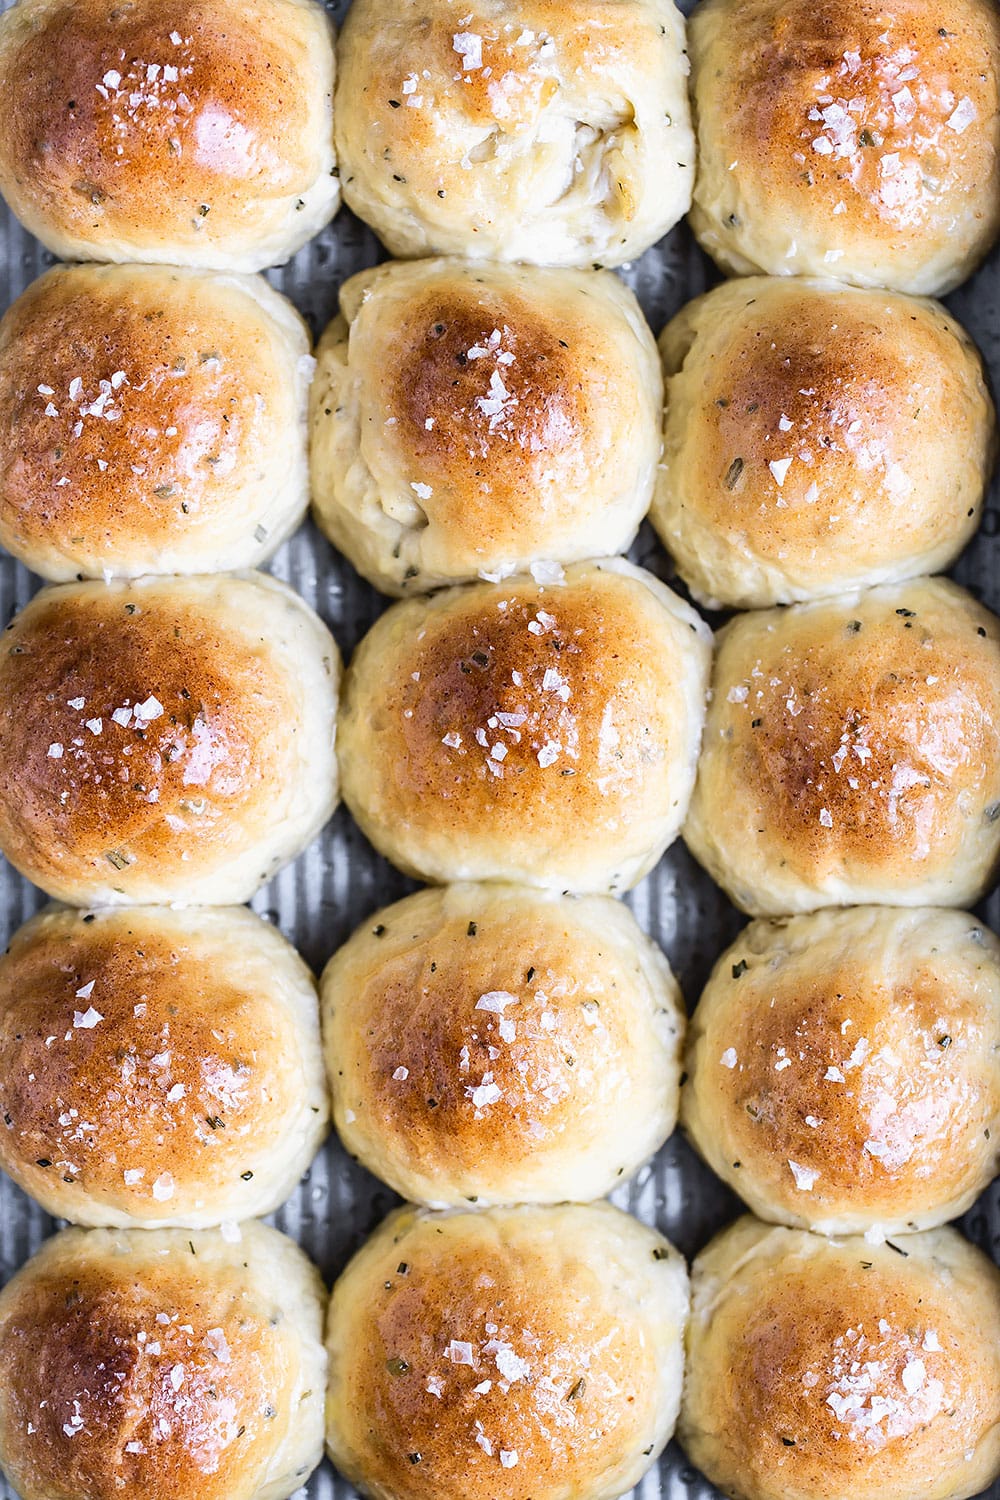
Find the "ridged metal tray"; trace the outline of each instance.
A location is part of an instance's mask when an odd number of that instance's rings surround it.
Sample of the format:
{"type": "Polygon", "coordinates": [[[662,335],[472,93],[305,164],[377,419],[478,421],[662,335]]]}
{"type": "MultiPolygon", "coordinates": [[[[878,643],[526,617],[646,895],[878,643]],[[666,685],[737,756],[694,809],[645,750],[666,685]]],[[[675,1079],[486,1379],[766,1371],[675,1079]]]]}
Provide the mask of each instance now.
{"type": "MultiPolygon", "coordinates": [[[[342,807],[314,845],[259,894],[252,905],[276,924],[317,971],[365,916],[416,887],[378,856],[342,807]]],[[[626,900],[644,928],[664,947],[692,1007],[714,961],[744,921],[678,842],[626,900]]],[[[329,1283],[397,1200],[393,1194],[348,1158],[335,1138],[330,1139],[296,1193],[271,1220],[312,1254],[329,1283]]],[[[612,1195],[615,1203],[661,1229],[689,1258],[740,1209],[737,1201],[675,1135],[635,1180],[612,1195]]],[[[328,623],[346,657],[388,602],[360,579],[309,523],[280,550],[271,571],[294,587],[328,623]]],[[[344,209],[332,226],[268,279],[295,302],[318,337],[336,310],[337,288],[349,275],[386,257],[374,236],[344,209]]],[[[684,223],[620,274],[635,291],[655,334],[683,304],[720,279],[684,223]]],[[[945,300],[985,354],[995,389],[1000,389],[1000,250],[973,279],[945,300]]],[[[5,1281],[58,1225],[0,1173],[0,1283],[5,1281]]],[[[994,480],[980,533],[953,571],[954,578],[1000,613],[1000,485],[994,480]]],[[[55,260],[0,207],[0,312],[55,260]]],[[[633,1494],[633,1500],[708,1500],[716,1494],[673,1444],[633,1494]]],[[[0,860],[0,936],[4,944],[15,929],[43,905],[46,899],[0,860]]],[[[1000,1180],[960,1222],[972,1240],[1000,1260],[1000,1180]]],[[[0,613],[4,622],[39,588],[39,580],[7,556],[0,556],[0,613]]],[[[300,1493],[298,1500],[353,1500],[357,1493],[325,1463],[300,1493]]],[[[645,524],[631,553],[633,559],[680,589],[664,550],[645,524]]],[[[1000,891],[976,909],[995,929],[1000,929],[1000,891]]],[[[337,21],[347,9],[347,0],[326,0],[337,21]]],[[[17,1500],[15,1493],[0,1480],[0,1500],[17,1500]]],[[[1000,1482],[988,1492],[989,1500],[1000,1500],[1000,1482]]]]}

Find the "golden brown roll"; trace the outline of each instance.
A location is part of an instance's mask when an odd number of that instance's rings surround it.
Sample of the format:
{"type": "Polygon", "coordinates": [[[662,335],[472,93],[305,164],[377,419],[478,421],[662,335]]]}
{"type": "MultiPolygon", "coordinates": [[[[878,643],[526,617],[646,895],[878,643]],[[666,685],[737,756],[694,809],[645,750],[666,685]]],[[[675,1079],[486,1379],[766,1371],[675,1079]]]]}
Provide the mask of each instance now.
{"type": "Polygon", "coordinates": [[[17,869],[55,898],[80,906],[162,903],[225,905],[245,900],[312,839],[334,811],[337,781],[334,742],[339,659],[335,643],[316,615],[288,588],[263,574],[62,585],[45,589],[8,625],[0,661],[0,847],[17,869]]]}
{"type": "Polygon", "coordinates": [[[960,0],[944,9],[917,0],[850,0],[702,0],[690,20],[692,102],[697,121],[698,165],[691,222],[700,242],[727,272],[830,276],[863,286],[885,286],[916,294],[941,294],[966,278],[990,248],[1000,228],[1000,184],[997,176],[1000,111],[1000,17],[992,0],[960,0]]]}
{"type": "Polygon", "coordinates": [[[392,254],[411,258],[438,253],[559,265],[617,265],[640,254],[677,222],[689,207],[695,152],[686,91],[687,60],[682,17],[670,0],[479,0],[475,10],[458,0],[354,0],[340,39],[335,124],[345,202],[374,228],[392,254]]]}
{"type": "Polygon", "coordinates": [[[321,1339],[325,1294],[318,1272],[286,1236],[251,1220],[225,1237],[217,1231],[131,1231],[67,1229],[46,1243],[0,1294],[0,1464],[23,1500],[114,1500],[123,1495],[162,1500],[284,1500],[306,1480],[321,1458],[326,1359],[321,1339]]]}
{"type": "Polygon", "coordinates": [[[412,895],[368,919],[329,963],[321,981],[324,1041],[338,1131],[348,1150],[409,1200],[437,1206],[592,1199],[602,1197],[658,1149],[676,1122],[684,1014],[680,994],[665,956],[643,933],[627,908],[606,896],[571,898],[521,888],[457,885],[412,895]]]}
{"type": "Polygon", "coordinates": [[[678,1435],[689,1457],[724,1495],[744,1500],[964,1500],[986,1488],[1000,1473],[1000,1274],[990,1260],[947,1227],[904,1238],[903,1243],[872,1243],[861,1237],[832,1241],[805,1232],[767,1226],[747,1216],[717,1237],[694,1262],[684,1397],[678,1435]]]}
{"type": "Polygon", "coordinates": [[[144,261],[251,271],[283,261],[330,221],[340,200],[333,145],[332,102],[334,75],[333,33],[323,7],[314,0],[134,0],[110,7],[99,0],[20,0],[0,18],[0,97],[4,102],[5,129],[0,137],[0,190],[19,219],[51,250],[65,260],[144,261]]]}
{"type": "Polygon", "coordinates": [[[664,330],[660,344],[667,380],[664,456],[650,517],[695,597],[709,605],[743,608],[793,602],[947,568],[976,530],[995,451],[995,415],[978,350],[940,304],[818,280],[752,278],[724,284],[688,305],[664,330]]]}
{"type": "Polygon", "coordinates": [[[777,915],[866,902],[904,906],[973,904],[991,880],[1000,850],[1000,621],[947,579],[924,579],[812,604],[740,616],[721,631],[698,779],[684,834],[690,849],[738,906],[754,915],[777,915]]]}
{"type": "Polygon", "coordinates": [[[974,917],[950,910],[861,907],[751,924],[719,959],[692,1019],[682,1111],[686,1129],[709,1164],[762,1218],[830,1234],[876,1231],[887,1234],[931,1228],[963,1213],[997,1173],[1000,1144],[1000,942],[974,917]]]}
{"type": "Polygon", "coordinates": [[[347,1267],[332,1293],[327,1339],[331,1374],[327,1406],[327,1447],[338,1469],[371,1500],[496,1500],[497,1496],[552,1500],[612,1500],[632,1488],[672,1434],[680,1396],[683,1333],[687,1312],[687,1276],[683,1260],[660,1235],[606,1204],[546,1208],[526,1207],[440,1215],[406,1207],[391,1215],[347,1267]]]}
{"type": "Polygon", "coordinates": [[[577,892],[622,891],[645,875],[678,831],[691,790],[703,718],[709,651],[709,633],[696,613],[651,575],[618,558],[573,566],[552,585],[523,578],[453,590],[397,605],[382,616],[359,646],[345,680],[338,743],[345,801],[374,846],[405,871],[433,881],[498,880],[577,892]]]}
{"type": "Polygon", "coordinates": [[[304,963],[277,931],[245,909],[139,908],[91,913],[51,907],[18,931],[0,964],[0,1166],[53,1215],[88,1225],[200,1227],[269,1213],[293,1191],[324,1137],[328,1115],[315,983],[304,963]]]}
{"type": "Polygon", "coordinates": [[[243,568],[265,561],[300,522],[308,504],[305,408],[313,365],[309,332],[291,304],[260,279],[147,266],[63,266],[46,273],[23,294],[0,322],[0,543],[44,578],[208,572],[243,568]]]}
{"type": "Polygon", "coordinates": [[[311,403],[313,496],[317,523],[367,578],[388,593],[408,594],[481,576],[501,577],[537,565],[611,554],[628,548],[650,501],[661,445],[659,406],[662,384],[655,345],[634,295],[613,274],[437,261],[388,264],[353,276],[340,290],[341,313],[321,341],[311,403]]]}

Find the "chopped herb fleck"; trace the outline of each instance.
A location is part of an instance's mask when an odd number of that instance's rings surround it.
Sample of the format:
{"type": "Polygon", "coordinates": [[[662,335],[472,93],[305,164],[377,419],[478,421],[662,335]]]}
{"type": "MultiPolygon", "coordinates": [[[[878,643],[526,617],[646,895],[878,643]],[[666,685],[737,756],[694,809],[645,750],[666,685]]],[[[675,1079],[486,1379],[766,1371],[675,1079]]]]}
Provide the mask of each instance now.
{"type": "Polygon", "coordinates": [[[744,468],[744,461],[740,456],[733,460],[728,469],[724,481],[726,488],[730,490],[734,489],[740,478],[744,468]]]}

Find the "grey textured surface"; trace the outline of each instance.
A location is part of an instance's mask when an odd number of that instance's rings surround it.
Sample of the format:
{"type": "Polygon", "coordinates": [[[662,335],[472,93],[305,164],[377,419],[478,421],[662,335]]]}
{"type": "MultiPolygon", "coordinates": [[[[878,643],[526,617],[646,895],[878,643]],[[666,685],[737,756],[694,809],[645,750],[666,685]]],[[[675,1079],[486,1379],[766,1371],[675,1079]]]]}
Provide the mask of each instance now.
{"type": "MultiPolygon", "coordinates": [[[[254,900],[254,908],[271,918],[317,970],[365,916],[415,887],[374,853],[342,807],[319,839],[254,900]]],[[[678,843],[627,900],[643,926],[665,948],[692,1006],[715,958],[744,920],[678,843]]],[[[346,1157],[336,1140],[330,1139],[296,1194],[272,1220],[312,1254],[329,1282],[396,1200],[393,1194],[346,1157]]],[[[688,1257],[737,1211],[737,1202],[676,1135],[637,1179],[614,1195],[616,1202],[665,1232],[688,1257]]],[[[386,604],[309,525],[281,549],[272,570],[295,587],[331,627],[346,657],[386,604]]],[[[293,299],[318,335],[334,312],[338,285],[350,274],[385,257],[373,235],[344,211],[334,225],[268,279],[293,299]]],[[[655,333],[689,299],[719,278],[683,224],[622,274],[636,292],[655,333]]],[[[995,389],[1000,388],[1000,252],[994,252],[985,268],[946,302],[984,350],[995,389]]],[[[53,1221],[0,1174],[0,1281],[5,1281],[53,1230],[53,1221]]],[[[995,480],[980,533],[954,571],[954,576],[993,609],[1000,611],[1000,487],[995,480]]],[[[54,260],[0,207],[0,308],[4,308],[54,260]]],[[[634,1493],[634,1500],[707,1500],[718,1493],[693,1471],[674,1445],[634,1493]]],[[[4,940],[45,902],[42,895],[0,861],[0,936],[4,940]]],[[[1000,1255],[1000,1182],[996,1183],[961,1222],[968,1235],[996,1258],[1000,1255]]],[[[38,580],[6,556],[0,556],[0,611],[5,621],[38,588],[38,580]]],[[[350,1500],[356,1493],[325,1463],[300,1495],[311,1500],[350,1500]]],[[[636,561],[672,582],[670,562],[647,525],[631,554],[636,561]]],[[[1000,893],[995,892],[977,911],[1000,929],[1000,893]]],[[[0,1500],[17,1499],[0,1479],[0,1500]]],[[[338,18],[347,4],[338,0],[329,6],[338,18]]],[[[1000,1500],[1000,1483],[989,1492],[991,1500],[1000,1500]]]]}

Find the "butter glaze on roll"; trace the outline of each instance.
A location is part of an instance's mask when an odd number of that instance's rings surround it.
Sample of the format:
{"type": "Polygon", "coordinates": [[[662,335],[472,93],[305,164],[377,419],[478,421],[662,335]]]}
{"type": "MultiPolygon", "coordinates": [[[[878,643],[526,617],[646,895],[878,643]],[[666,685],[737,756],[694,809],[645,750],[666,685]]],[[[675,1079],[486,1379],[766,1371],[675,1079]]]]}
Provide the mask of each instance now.
{"type": "Polygon", "coordinates": [[[876,1230],[888,1235],[932,1227],[962,1214],[996,1174],[1000,1135],[1000,942],[974,917],[950,910],[861,907],[751,924],[719,959],[692,1019],[683,1104],[684,1125],[708,1163],[763,1218],[835,1235],[876,1230]]]}
{"type": "Polygon", "coordinates": [[[284,261],[331,220],[340,201],[333,144],[334,35],[325,11],[315,0],[131,0],[110,7],[101,0],[20,0],[0,18],[0,97],[4,98],[6,127],[0,142],[0,190],[19,219],[55,254],[66,260],[145,261],[251,272],[284,261]]]}
{"type": "Polygon", "coordinates": [[[617,1500],[651,1466],[671,1435],[679,1402],[688,1289],[685,1262],[662,1236],[607,1204],[433,1214],[406,1206],[390,1216],[349,1264],[332,1293],[327,1338],[330,1366],[327,1423],[327,1448],[337,1468],[371,1500],[571,1500],[617,1500]]]}
{"type": "Polygon", "coordinates": [[[1000,621],[947,579],[924,579],[806,605],[739,616],[720,632],[699,774],[684,834],[691,851],[742,909],[754,915],[779,915],[844,904],[971,906],[988,887],[1000,853],[1000,621]]]}
{"type": "Polygon", "coordinates": [[[684,1016],[679,992],[665,957],[641,931],[627,907],[606,897],[570,898],[512,887],[459,885],[419,893],[371,916],[330,961],[321,980],[325,1050],[338,1130],[348,1150],[410,1201],[447,1205],[584,1200],[602,1197],[658,1149],[675,1125],[684,1016]]]}
{"type": "Polygon", "coordinates": [[[0,659],[0,847],[19,871],[59,900],[86,906],[155,903],[227,905],[245,900],[315,836],[335,807],[337,781],[334,744],[339,657],[333,639],[314,613],[288,588],[263,574],[57,585],[42,591],[8,626],[0,659]]]}
{"type": "Polygon", "coordinates": [[[858,0],[703,0],[691,17],[692,101],[698,124],[698,168],[691,222],[699,241],[727,272],[834,276],[843,281],[919,294],[941,295],[965,279],[990,249],[1000,229],[1000,184],[997,177],[1000,128],[1000,17],[990,0],[960,0],[946,9],[914,0],[858,0]]]}
{"type": "Polygon", "coordinates": [[[651,518],[696,598],[715,607],[751,608],[787,603],[938,571],[949,565],[976,530],[995,455],[995,415],[978,350],[940,304],[808,279],[750,278],[727,283],[689,304],[664,330],[660,343],[667,380],[664,452],[651,518]]]}
{"type": "Polygon", "coordinates": [[[0,542],[35,572],[58,582],[78,577],[226,571],[267,560],[302,519],[308,502],[305,407],[313,365],[309,333],[294,307],[259,278],[212,275],[173,267],[57,267],[29,287],[0,322],[0,542]]]}
{"type": "Polygon", "coordinates": [[[675,225],[689,206],[695,152],[687,99],[684,19],[669,0],[479,0],[472,10],[461,0],[355,0],[345,20],[339,45],[335,125],[345,202],[377,232],[393,256],[412,257],[440,254],[568,266],[617,265],[638,255],[675,225]]]}
{"type": "Polygon", "coordinates": [[[321,1340],[325,1293],[318,1272],[289,1238],[252,1220],[224,1236],[216,1230],[130,1231],[68,1229],[50,1239],[0,1292],[0,1465],[23,1500],[114,1500],[123,1495],[152,1500],[284,1500],[302,1485],[321,1458],[326,1360],[321,1340]]]}
{"type": "Polygon", "coordinates": [[[964,1500],[987,1489],[1000,1472],[1000,1271],[952,1229],[938,1229],[882,1244],[855,1237],[833,1241],[806,1232],[766,1226],[747,1216],[717,1237],[694,1262],[684,1397],[678,1436],[687,1456],[723,1494],[742,1500],[964,1500]]]}
{"type": "Polygon", "coordinates": [[[594,892],[626,890],[651,868],[679,829],[690,793],[702,725],[710,639],[701,618],[657,579],[619,558],[569,567],[561,583],[541,584],[523,578],[453,590],[396,605],[382,616],[358,647],[345,681],[338,745],[345,801],[373,844],[404,871],[435,882],[476,879],[518,882],[550,889],[594,892]]]}
{"type": "Polygon", "coordinates": [[[244,908],[192,910],[147,908],[89,913],[51,907],[18,931],[0,964],[0,1165],[53,1215],[86,1224],[152,1227],[176,1224],[200,1227],[267,1214],[291,1194],[322,1141],[328,1117],[315,984],[303,961],[276,931],[244,908]]]}
{"type": "Polygon", "coordinates": [[[662,384],[655,345],[633,294],[612,274],[437,261],[383,265],[352,277],[340,290],[341,312],[321,341],[312,400],[312,459],[314,506],[319,525],[372,583],[392,594],[411,594],[481,576],[504,576],[550,560],[565,562],[626,550],[649,504],[661,445],[659,403],[662,384]]]}

